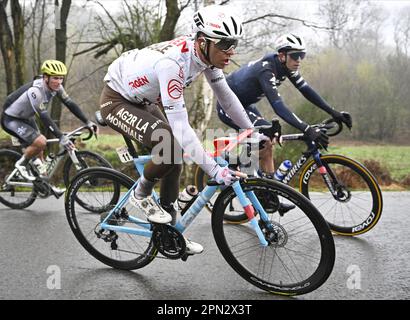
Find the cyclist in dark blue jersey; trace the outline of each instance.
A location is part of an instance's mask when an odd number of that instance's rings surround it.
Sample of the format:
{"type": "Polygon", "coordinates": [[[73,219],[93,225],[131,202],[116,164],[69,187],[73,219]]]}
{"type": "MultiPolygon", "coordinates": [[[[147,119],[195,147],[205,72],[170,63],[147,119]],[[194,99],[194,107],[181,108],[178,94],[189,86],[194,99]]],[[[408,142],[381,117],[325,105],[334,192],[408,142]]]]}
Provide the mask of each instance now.
{"type": "MultiPolygon", "coordinates": [[[[313,90],[303,78],[299,72],[300,65],[306,54],[306,48],[304,40],[299,36],[292,34],[285,34],[277,39],[275,45],[276,53],[270,53],[258,60],[250,62],[234,72],[227,77],[227,83],[240,100],[251,120],[255,126],[269,124],[271,122],[266,121],[256,107],[256,103],[266,96],[276,114],[281,118],[294,127],[305,133],[306,137],[320,146],[326,148],[328,144],[328,137],[319,130],[311,127],[291,112],[285,104],[280,95],[277,88],[287,77],[297,89],[301,92],[304,97],[312,103],[328,113],[336,120],[345,123],[350,129],[352,125],[352,120],[350,116],[347,112],[340,112],[334,109],[317,93],[313,90]]],[[[260,151],[261,169],[267,173],[273,173],[274,169],[272,151],[272,144],[266,143],[264,149],[260,151]]],[[[222,122],[235,129],[240,129],[223,110],[218,104],[217,107],[218,115],[222,122]]]]}

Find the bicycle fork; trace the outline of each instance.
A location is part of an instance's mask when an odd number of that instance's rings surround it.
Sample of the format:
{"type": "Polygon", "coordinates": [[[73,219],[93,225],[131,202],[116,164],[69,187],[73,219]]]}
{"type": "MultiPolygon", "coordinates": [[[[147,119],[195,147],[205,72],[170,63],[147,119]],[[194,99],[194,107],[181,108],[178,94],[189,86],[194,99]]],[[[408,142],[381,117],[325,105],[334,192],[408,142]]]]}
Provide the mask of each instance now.
{"type": "Polygon", "coordinates": [[[255,212],[254,208],[248,198],[243,191],[241,186],[239,182],[237,180],[232,186],[238,198],[240,203],[244,209],[245,212],[248,218],[249,222],[251,226],[254,230],[262,246],[268,246],[268,244],[255,216],[255,212]]]}
{"type": "Polygon", "coordinates": [[[334,183],[333,181],[337,178],[333,175],[332,171],[327,169],[327,166],[324,165],[320,157],[322,155],[318,152],[317,152],[313,154],[313,157],[317,165],[318,169],[318,170],[329,190],[334,198],[337,200],[337,192],[334,187],[334,183]]]}
{"type": "Polygon", "coordinates": [[[81,165],[77,157],[75,150],[71,150],[67,152],[69,153],[68,154],[70,158],[71,158],[74,165],[77,171],[82,171],[80,170],[84,169],[81,165]]]}

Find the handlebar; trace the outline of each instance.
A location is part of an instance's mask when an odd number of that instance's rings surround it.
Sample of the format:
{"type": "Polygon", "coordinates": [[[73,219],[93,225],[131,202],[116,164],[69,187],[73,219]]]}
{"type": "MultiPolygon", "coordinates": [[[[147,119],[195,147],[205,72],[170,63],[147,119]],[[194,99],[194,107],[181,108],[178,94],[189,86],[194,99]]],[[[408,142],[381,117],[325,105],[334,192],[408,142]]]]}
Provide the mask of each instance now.
{"type": "Polygon", "coordinates": [[[88,131],[88,135],[86,137],[81,139],[81,140],[86,141],[90,139],[91,139],[94,134],[94,131],[90,128],[88,126],[84,125],[84,126],[78,128],[71,132],[65,134],[69,137],[78,137],[82,135],[82,133],[81,131],[85,129],[88,131]]]}
{"type": "Polygon", "coordinates": [[[312,127],[318,128],[328,135],[329,137],[338,135],[343,129],[343,126],[341,122],[339,122],[332,118],[331,118],[324,120],[322,123],[318,124],[312,125],[312,127]],[[337,129],[333,132],[332,133],[331,129],[335,128],[337,129]]]}
{"type": "MultiPolygon", "coordinates": [[[[332,118],[330,118],[325,120],[318,124],[311,125],[311,127],[318,128],[328,136],[330,137],[338,135],[343,129],[343,125],[339,122],[332,118]],[[331,130],[336,129],[333,131],[331,130]]],[[[280,139],[280,143],[283,141],[300,140],[304,140],[304,135],[303,133],[300,133],[296,134],[291,134],[281,135],[280,139]]]]}
{"type": "MultiPolygon", "coordinates": [[[[74,139],[81,136],[84,133],[82,132],[84,129],[88,131],[88,135],[84,138],[81,138],[82,141],[86,141],[90,139],[91,139],[94,134],[93,130],[87,126],[85,125],[84,125],[70,132],[66,132],[64,133],[68,138],[73,139],[74,139]]],[[[50,143],[59,142],[59,139],[57,138],[53,138],[55,139],[47,139],[47,143],[50,143]]]]}

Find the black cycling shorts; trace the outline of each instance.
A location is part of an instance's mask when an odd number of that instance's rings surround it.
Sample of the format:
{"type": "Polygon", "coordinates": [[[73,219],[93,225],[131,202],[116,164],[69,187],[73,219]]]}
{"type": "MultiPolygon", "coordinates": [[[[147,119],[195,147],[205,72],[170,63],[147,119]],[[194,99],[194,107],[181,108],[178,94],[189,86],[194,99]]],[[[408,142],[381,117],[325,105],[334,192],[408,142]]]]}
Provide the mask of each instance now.
{"type": "Polygon", "coordinates": [[[34,119],[21,119],[9,116],[4,113],[3,112],[1,120],[1,125],[4,130],[9,134],[17,138],[23,147],[27,147],[31,145],[41,134],[34,119]]]}
{"type": "MultiPolygon", "coordinates": [[[[252,104],[245,108],[245,110],[254,126],[271,125],[271,123],[263,118],[262,114],[259,111],[254,104],[252,104]]],[[[220,120],[227,125],[232,128],[236,130],[240,130],[242,128],[239,128],[225,112],[222,108],[218,102],[217,104],[217,113],[220,120]]]]}

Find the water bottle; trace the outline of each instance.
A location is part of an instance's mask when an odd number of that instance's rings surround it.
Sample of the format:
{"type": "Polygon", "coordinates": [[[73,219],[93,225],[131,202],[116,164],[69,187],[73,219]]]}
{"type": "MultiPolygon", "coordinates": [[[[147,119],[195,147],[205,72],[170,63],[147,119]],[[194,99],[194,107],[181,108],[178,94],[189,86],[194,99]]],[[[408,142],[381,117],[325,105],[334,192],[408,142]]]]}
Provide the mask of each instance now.
{"type": "Polygon", "coordinates": [[[55,155],[52,153],[50,153],[46,156],[45,161],[45,166],[47,171],[51,170],[53,167],[55,160],[55,155]]]}
{"type": "Polygon", "coordinates": [[[281,164],[276,171],[274,175],[274,178],[279,181],[282,181],[292,166],[292,164],[290,160],[284,160],[281,164]]]}
{"type": "Polygon", "coordinates": [[[178,206],[178,208],[182,211],[187,208],[187,204],[195,197],[197,196],[198,192],[196,186],[192,185],[188,185],[179,195],[177,200],[178,206]]]}

